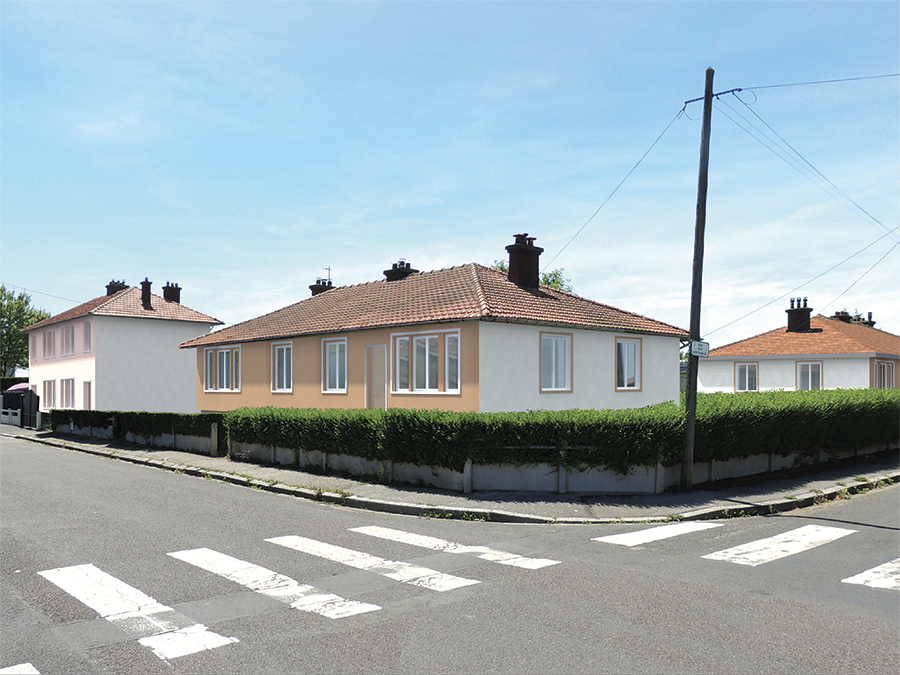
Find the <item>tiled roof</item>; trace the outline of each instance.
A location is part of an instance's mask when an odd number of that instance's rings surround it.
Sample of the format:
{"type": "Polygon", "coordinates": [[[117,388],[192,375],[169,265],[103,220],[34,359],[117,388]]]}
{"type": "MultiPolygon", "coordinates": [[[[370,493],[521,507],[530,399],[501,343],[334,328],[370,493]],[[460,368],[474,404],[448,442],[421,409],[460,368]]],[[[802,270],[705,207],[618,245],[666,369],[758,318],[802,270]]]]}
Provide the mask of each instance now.
{"type": "Polygon", "coordinates": [[[196,311],[179,303],[168,301],[161,297],[151,293],[151,309],[145,308],[142,303],[142,288],[129,287],[110,295],[101,296],[61,313],[27,327],[25,332],[89,315],[172,320],[187,322],[199,322],[220,325],[221,321],[196,311]]]}
{"type": "Polygon", "coordinates": [[[508,281],[506,274],[474,263],[430,272],[412,274],[404,279],[390,282],[384,280],[333,289],[271,313],[185,342],[181,347],[195,347],[285,338],[305,335],[343,332],[373,328],[470,320],[494,320],[544,324],[684,337],[688,335],[683,329],[546,287],[535,289],[522,288],[508,281]]]}
{"type": "Polygon", "coordinates": [[[850,323],[818,315],[810,318],[810,332],[788,332],[784,327],[709,351],[711,356],[748,356],[826,354],[847,354],[876,353],[896,355],[900,354],[900,336],[860,324],[850,323]]]}

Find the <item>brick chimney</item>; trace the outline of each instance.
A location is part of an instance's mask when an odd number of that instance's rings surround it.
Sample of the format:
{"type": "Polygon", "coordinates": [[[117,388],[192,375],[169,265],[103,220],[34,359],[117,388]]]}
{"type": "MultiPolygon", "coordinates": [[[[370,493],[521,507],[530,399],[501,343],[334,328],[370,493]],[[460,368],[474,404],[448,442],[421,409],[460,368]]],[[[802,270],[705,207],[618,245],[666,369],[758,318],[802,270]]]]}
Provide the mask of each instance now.
{"type": "Polygon", "coordinates": [[[325,292],[333,288],[331,279],[326,280],[321,278],[317,278],[315,284],[309,286],[310,291],[312,296],[315,296],[325,292]]]}
{"type": "Polygon", "coordinates": [[[106,285],[107,296],[112,295],[120,291],[128,288],[128,287],[123,280],[118,280],[112,279],[110,283],[106,285]]]}
{"type": "Polygon", "coordinates": [[[176,284],[170,284],[170,282],[166,282],[166,284],[163,288],[163,296],[166,301],[180,304],[180,293],[182,289],[176,284]]]}
{"type": "Polygon", "coordinates": [[[539,288],[539,257],[543,249],[534,245],[535,237],[529,237],[527,233],[515,235],[515,243],[505,247],[509,255],[509,263],[508,278],[512,283],[525,288],[539,288]]]}
{"type": "Polygon", "coordinates": [[[834,320],[838,320],[847,323],[851,323],[852,316],[846,311],[836,311],[834,315],[830,318],[834,320]]]}
{"type": "Polygon", "coordinates": [[[418,270],[412,269],[409,263],[402,260],[401,260],[393,264],[391,269],[386,270],[383,272],[388,282],[401,280],[414,273],[418,273],[418,270]]]}
{"type": "Polygon", "coordinates": [[[812,309],[807,307],[807,298],[802,298],[802,308],[801,305],[801,298],[791,298],[790,303],[790,309],[785,310],[788,316],[787,332],[802,332],[809,331],[810,327],[810,320],[812,309]]]}
{"type": "Polygon", "coordinates": [[[875,323],[872,318],[872,312],[867,312],[867,320],[863,320],[861,319],[854,322],[869,327],[874,327],[875,323]]]}
{"type": "Polygon", "coordinates": [[[151,296],[151,288],[152,282],[149,281],[147,277],[145,277],[145,280],[141,282],[142,292],[141,296],[142,304],[145,309],[152,309],[151,296]]]}

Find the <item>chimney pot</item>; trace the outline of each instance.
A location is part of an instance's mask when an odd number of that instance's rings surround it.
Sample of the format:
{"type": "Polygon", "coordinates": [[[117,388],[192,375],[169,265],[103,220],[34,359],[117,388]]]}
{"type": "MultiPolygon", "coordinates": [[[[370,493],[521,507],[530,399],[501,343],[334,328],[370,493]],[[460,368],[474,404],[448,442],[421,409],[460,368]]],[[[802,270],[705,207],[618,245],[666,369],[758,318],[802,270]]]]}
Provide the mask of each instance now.
{"type": "Polygon", "coordinates": [[[106,287],[107,292],[107,296],[112,295],[119,291],[126,289],[127,287],[123,280],[119,281],[112,279],[106,287]]]}
{"type": "Polygon", "coordinates": [[[180,293],[182,289],[179,287],[177,283],[173,284],[167,282],[163,289],[163,297],[166,301],[180,304],[180,293]]]}
{"type": "Polygon", "coordinates": [[[311,297],[313,297],[329,290],[333,287],[331,279],[327,280],[321,278],[317,278],[315,284],[309,286],[311,293],[311,297]]]}
{"type": "Polygon", "coordinates": [[[400,261],[392,265],[392,268],[383,272],[388,282],[401,280],[412,274],[417,273],[418,270],[411,268],[411,264],[400,259],[400,261]]]}
{"type": "Polygon", "coordinates": [[[539,258],[544,249],[534,246],[535,237],[529,237],[527,233],[514,235],[515,243],[505,247],[509,255],[508,276],[509,281],[521,287],[528,288],[539,288],[539,258]]]}
{"type": "Polygon", "coordinates": [[[151,296],[151,288],[152,282],[149,281],[147,277],[145,277],[145,280],[141,282],[142,292],[141,299],[142,297],[142,304],[145,309],[152,309],[151,296]]]}
{"type": "Polygon", "coordinates": [[[812,309],[807,307],[806,298],[803,298],[803,305],[801,308],[801,298],[796,298],[796,308],[794,305],[794,298],[791,299],[791,309],[785,310],[788,315],[787,332],[802,332],[810,330],[810,320],[812,309]]]}

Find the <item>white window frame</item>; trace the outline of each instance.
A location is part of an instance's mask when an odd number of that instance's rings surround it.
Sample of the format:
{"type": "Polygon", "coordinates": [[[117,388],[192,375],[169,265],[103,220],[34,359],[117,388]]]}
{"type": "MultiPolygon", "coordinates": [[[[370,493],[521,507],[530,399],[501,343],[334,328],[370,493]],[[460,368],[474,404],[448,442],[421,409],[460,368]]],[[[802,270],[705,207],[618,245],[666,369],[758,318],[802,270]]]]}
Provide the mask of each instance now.
{"type": "Polygon", "coordinates": [[[573,338],[572,334],[540,332],[540,392],[545,393],[563,393],[572,391],[572,350],[573,338]],[[560,364],[560,349],[562,349],[562,363],[560,364]]]}
{"type": "Polygon", "coordinates": [[[36,333],[32,333],[30,337],[30,361],[33,362],[37,360],[37,337],[36,333]]]}
{"type": "Polygon", "coordinates": [[[292,352],[293,342],[278,342],[271,345],[271,393],[293,393],[293,364],[294,362],[292,352]]]}
{"type": "Polygon", "coordinates": [[[409,392],[411,389],[412,376],[410,350],[411,337],[410,335],[395,337],[392,341],[396,352],[393,386],[393,392],[409,392]],[[402,367],[405,365],[405,373],[402,367]]]}
{"type": "Polygon", "coordinates": [[[445,350],[445,391],[448,393],[458,393],[460,389],[460,382],[461,376],[459,368],[461,363],[460,354],[460,336],[458,332],[445,334],[444,342],[445,350]],[[452,380],[455,374],[455,382],[452,380]]]}
{"type": "Polygon", "coordinates": [[[615,341],[614,369],[615,385],[616,391],[642,391],[642,338],[617,337],[615,341]],[[625,369],[622,373],[624,379],[620,380],[620,359],[624,354],[625,360],[625,369]],[[629,358],[633,354],[633,363],[629,363],[629,358]],[[629,355],[629,348],[633,348],[633,353],[629,355]],[[633,379],[633,383],[629,385],[629,379],[633,379]],[[634,366],[630,371],[629,366],[634,366]],[[623,355],[622,348],[625,350],[623,355]]]}
{"type": "Polygon", "coordinates": [[[75,378],[65,378],[60,380],[60,408],[67,409],[74,409],[75,405],[75,378]]]}
{"type": "Polygon", "coordinates": [[[437,334],[426,334],[412,336],[411,348],[412,374],[412,391],[422,393],[436,393],[440,391],[440,340],[437,334]]]}
{"type": "Polygon", "coordinates": [[[735,392],[746,392],[759,391],[759,367],[757,362],[735,362],[735,392]],[[751,369],[753,373],[754,386],[752,389],[749,386],[750,373],[751,369]],[[742,367],[744,370],[743,377],[741,371],[742,367]]]}
{"type": "Polygon", "coordinates": [[[796,388],[798,391],[805,390],[820,390],[824,388],[823,375],[823,361],[798,361],[796,364],[796,388]],[[812,387],[812,374],[814,370],[818,370],[818,387],[812,387]],[[804,366],[808,366],[808,375],[806,384],[803,381],[803,376],[802,371],[804,366]],[[805,384],[808,386],[803,386],[805,384]]]}
{"type": "Polygon", "coordinates": [[[43,381],[43,395],[41,399],[41,408],[46,409],[51,409],[55,408],[56,401],[55,400],[55,388],[56,381],[52,379],[43,381]]]}
{"type": "Polygon", "coordinates": [[[61,356],[73,355],[75,351],[74,340],[74,324],[70,324],[61,327],[60,334],[61,332],[61,356]]]}
{"type": "Polygon", "coordinates": [[[875,372],[875,377],[874,388],[885,389],[895,388],[894,371],[894,362],[888,361],[876,360],[874,364],[875,372]]]}
{"type": "Polygon", "coordinates": [[[241,389],[241,365],[240,346],[232,346],[223,347],[209,347],[204,350],[204,392],[211,393],[239,393],[241,389]],[[228,374],[227,382],[221,379],[221,366],[223,362],[227,364],[228,374]]]}
{"type": "Polygon", "coordinates": [[[55,330],[51,329],[43,332],[43,354],[42,352],[43,359],[55,358],[55,330]]]}
{"type": "Polygon", "coordinates": [[[90,353],[92,350],[92,327],[90,321],[85,321],[83,329],[83,353],[90,353]]]}
{"type": "Polygon", "coordinates": [[[390,370],[391,374],[390,393],[402,395],[460,395],[462,374],[461,333],[459,329],[395,333],[391,335],[390,370]],[[428,357],[428,347],[432,340],[436,340],[437,348],[437,361],[428,357]],[[416,359],[416,347],[417,341],[425,346],[425,362],[416,359]],[[418,386],[417,377],[424,377],[425,388],[418,386]],[[455,371],[455,383],[451,380],[455,371]],[[436,387],[432,386],[437,376],[436,387]],[[451,364],[455,360],[455,368],[451,364]]]}
{"type": "Polygon", "coordinates": [[[336,339],[322,339],[322,393],[329,394],[346,394],[348,389],[348,376],[347,339],[343,338],[336,339]],[[331,371],[334,365],[334,372],[331,371]]]}
{"type": "Polygon", "coordinates": [[[83,399],[82,410],[92,410],[92,381],[88,380],[83,382],[83,399]]]}

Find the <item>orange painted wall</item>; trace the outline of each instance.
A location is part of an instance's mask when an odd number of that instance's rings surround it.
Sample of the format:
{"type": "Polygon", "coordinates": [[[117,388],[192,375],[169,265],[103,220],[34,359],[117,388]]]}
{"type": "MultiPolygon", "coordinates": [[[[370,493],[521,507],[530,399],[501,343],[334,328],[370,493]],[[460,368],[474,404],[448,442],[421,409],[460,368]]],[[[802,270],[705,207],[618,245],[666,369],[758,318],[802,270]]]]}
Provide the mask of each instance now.
{"type": "MultiPolygon", "coordinates": [[[[340,408],[344,409],[365,408],[365,346],[382,344],[387,346],[389,362],[391,358],[391,337],[400,334],[431,334],[452,330],[460,330],[460,388],[458,394],[394,393],[394,383],[390,383],[387,401],[388,408],[435,409],[455,411],[477,411],[479,403],[478,384],[479,360],[479,322],[471,321],[398,329],[377,329],[322,336],[311,336],[282,340],[245,343],[241,345],[241,387],[239,392],[205,392],[203,388],[204,366],[204,349],[197,349],[197,406],[200,411],[225,411],[243,407],[257,407],[340,408]],[[322,393],[323,340],[347,338],[347,393],[322,393]],[[292,343],[293,382],[292,393],[272,393],[271,388],[271,364],[272,344],[292,343]]],[[[446,382],[445,361],[441,352],[439,360],[439,382],[446,382]]],[[[388,372],[389,383],[394,372],[388,372]]],[[[394,370],[392,362],[388,369],[394,370]]]]}

